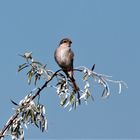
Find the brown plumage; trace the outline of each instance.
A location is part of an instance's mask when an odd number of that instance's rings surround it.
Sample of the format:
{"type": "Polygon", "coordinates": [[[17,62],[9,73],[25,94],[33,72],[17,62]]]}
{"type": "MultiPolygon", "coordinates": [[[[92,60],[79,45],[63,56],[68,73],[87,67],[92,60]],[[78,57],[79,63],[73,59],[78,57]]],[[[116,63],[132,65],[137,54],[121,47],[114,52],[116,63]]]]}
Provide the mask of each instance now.
{"type": "Polygon", "coordinates": [[[79,91],[79,87],[77,85],[73,76],[73,65],[74,57],[74,53],[71,49],[71,47],[72,41],[70,40],[71,39],[65,38],[61,40],[58,47],[56,49],[54,55],[55,60],[57,63],[62,69],[67,76],[71,81],[73,85],[75,92],[79,93],[78,94],[78,99],[80,98],[79,91]]]}

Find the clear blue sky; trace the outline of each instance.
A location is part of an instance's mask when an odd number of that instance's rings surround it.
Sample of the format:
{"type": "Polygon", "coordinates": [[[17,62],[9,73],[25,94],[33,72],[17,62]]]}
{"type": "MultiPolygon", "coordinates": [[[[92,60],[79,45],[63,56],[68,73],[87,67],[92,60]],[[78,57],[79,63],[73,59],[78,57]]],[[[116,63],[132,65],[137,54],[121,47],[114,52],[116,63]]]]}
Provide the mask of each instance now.
{"type": "Polygon", "coordinates": [[[0,123],[0,128],[2,128],[4,124],[13,112],[11,108],[13,107],[9,99],[12,99],[18,102],[34,87],[27,86],[27,80],[25,77],[25,73],[17,73],[17,66],[23,62],[18,54],[28,51],[32,51],[35,58],[40,61],[47,64],[48,67],[54,71],[58,69],[53,57],[53,53],[59,42],[63,37],[67,37],[71,38],[73,42],[72,47],[75,53],[75,66],[84,65],[90,68],[95,62],[96,66],[95,71],[101,73],[112,75],[114,79],[122,80],[126,81],[129,87],[128,90],[124,88],[122,93],[120,96],[118,93],[117,85],[111,85],[111,89],[112,93],[109,99],[103,101],[100,97],[101,93],[100,90],[96,93],[93,92],[96,98],[94,103],[90,102],[87,106],[83,105],[75,111],[68,112],[67,110],[59,106],[59,100],[54,90],[52,88],[45,91],[41,98],[42,103],[46,105],[49,127],[48,133],[41,133],[39,129],[30,127],[25,133],[25,137],[29,139],[32,138],[46,139],[53,138],[59,139],[66,138],[116,138],[140,138],[140,99],[139,80],[140,66],[138,61],[140,60],[140,0],[56,0],[28,0],[21,1],[17,0],[13,1],[9,0],[1,0],[0,3],[0,58],[1,62],[0,73],[0,123]]]}

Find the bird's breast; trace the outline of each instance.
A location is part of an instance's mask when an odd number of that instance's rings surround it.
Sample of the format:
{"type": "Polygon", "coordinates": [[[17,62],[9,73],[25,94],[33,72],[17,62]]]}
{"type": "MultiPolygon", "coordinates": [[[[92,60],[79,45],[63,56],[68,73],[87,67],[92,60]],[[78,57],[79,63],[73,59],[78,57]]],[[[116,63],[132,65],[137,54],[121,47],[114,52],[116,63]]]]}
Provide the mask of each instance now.
{"type": "Polygon", "coordinates": [[[68,50],[66,49],[64,49],[60,51],[60,56],[62,61],[66,61],[66,60],[68,56],[68,50]]]}
{"type": "Polygon", "coordinates": [[[61,49],[63,48],[58,48],[56,52],[56,60],[60,67],[70,67],[71,65],[71,58],[72,60],[70,53],[71,53],[69,48],[65,48],[61,49]]]}

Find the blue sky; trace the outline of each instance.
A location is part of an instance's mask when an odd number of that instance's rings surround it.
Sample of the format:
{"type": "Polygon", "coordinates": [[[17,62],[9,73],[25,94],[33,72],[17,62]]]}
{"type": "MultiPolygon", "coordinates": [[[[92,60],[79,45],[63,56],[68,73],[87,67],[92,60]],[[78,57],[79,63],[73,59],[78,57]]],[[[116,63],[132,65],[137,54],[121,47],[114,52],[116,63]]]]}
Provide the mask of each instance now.
{"type": "Polygon", "coordinates": [[[12,108],[13,106],[10,101],[10,98],[18,102],[35,86],[29,86],[25,77],[25,73],[17,73],[17,69],[19,64],[23,63],[22,59],[17,55],[28,51],[32,51],[35,58],[40,61],[47,64],[49,68],[55,71],[58,67],[53,58],[53,53],[59,42],[64,37],[69,37],[73,41],[72,48],[75,53],[75,58],[74,65],[77,66],[83,65],[90,68],[95,62],[96,66],[95,71],[101,73],[112,75],[114,79],[120,80],[121,79],[127,82],[129,89],[124,88],[122,94],[118,94],[117,85],[111,85],[111,90],[112,92],[110,98],[106,100],[100,99],[101,91],[98,87],[97,93],[92,92],[96,96],[95,103],[89,102],[89,105],[82,105],[76,110],[69,112],[65,109],[59,106],[59,100],[55,93],[54,89],[48,89],[42,94],[41,101],[46,106],[49,126],[49,130],[48,133],[41,133],[38,129],[31,127],[25,131],[25,137],[29,139],[32,138],[46,139],[53,138],[59,139],[66,138],[72,139],[73,138],[89,138],[93,139],[98,138],[109,138],[113,139],[118,138],[140,138],[140,108],[139,77],[140,67],[138,61],[140,58],[140,40],[140,17],[139,19],[140,10],[139,6],[140,2],[139,0],[70,0],[72,1],[64,0],[43,0],[39,1],[35,0],[24,1],[14,0],[16,1],[1,0],[0,3],[0,57],[1,61],[0,76],[0,86],[1,90],[0,99],[0,112],[1,116],[0,123],[0,128],[2,128],[4,124],[13,113],[12,108]]]}

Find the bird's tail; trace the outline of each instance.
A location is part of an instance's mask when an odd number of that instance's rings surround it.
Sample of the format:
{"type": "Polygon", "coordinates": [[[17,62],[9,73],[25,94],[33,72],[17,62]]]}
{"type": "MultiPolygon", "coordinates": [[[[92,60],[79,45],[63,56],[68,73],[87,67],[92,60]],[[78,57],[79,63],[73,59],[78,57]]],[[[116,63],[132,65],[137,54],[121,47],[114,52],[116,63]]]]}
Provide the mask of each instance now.
{"type": "Polygon", "coordinates": [[[80,97],[79,88],[73,76],[73,71],[69,71],[68,73],[68,71],[64,71],[67,76],[71,81],[72,82],[75,93],[77,93],[77,95],[78,103],[81,104],[80,97]]]}
{"type": "Polygon", "coordinates": [[[79,91],[79,87],[77,85],[75,80],[73,76],[73,70],[67,71],[69,70],[63,70],[66,75],[71,81],[73,85],[74,89],[76,92],[79,91]]]}
{"type": "Polygon", "coordinates": [[[73,70],[67,71],[69,70],[63,70],[67,76],[71,81],[71,82],[73,85],[73,87],[76,94],[77,92],[77,95],[78,103],[81,104],[80,95],[79,90],[80,92],[80,90],[73,76],[73,70]]]}
{"type": "Polygon", "coordinates": [[[77,94],[78,103],[80,106],[81,102],[80,98],[79,87],[77,85],[75,80],[73,76],[72,78],[70,78],[73,85],[74,89],[77,94]]]}
{"type": "Polygon", "coordinates": [[[76,92],[79,91],[79,88],[73,76],[72,78],[70,78],[71,81],[73,85],[74,89],[76,92]]]}

